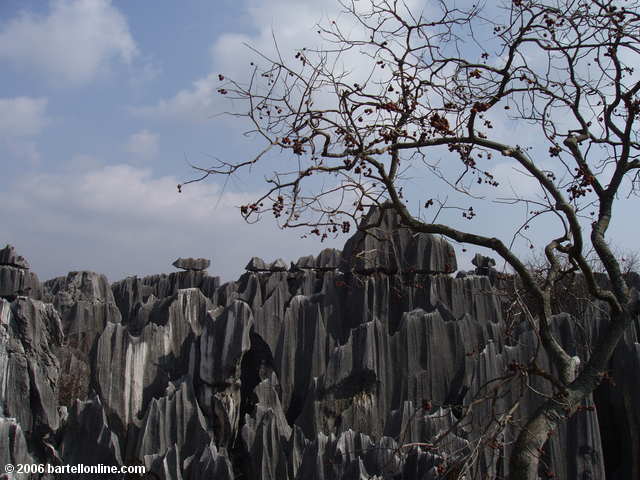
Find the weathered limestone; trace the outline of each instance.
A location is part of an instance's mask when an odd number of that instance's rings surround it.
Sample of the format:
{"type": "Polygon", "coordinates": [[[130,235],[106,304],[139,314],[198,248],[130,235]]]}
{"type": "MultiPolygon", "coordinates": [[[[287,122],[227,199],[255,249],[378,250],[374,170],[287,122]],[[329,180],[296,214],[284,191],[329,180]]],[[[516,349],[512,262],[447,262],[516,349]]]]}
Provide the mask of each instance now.
{"type": "Polygon", "coordinates": [[[28,261],[23,257],[17,254],[14,247],[10,245],[6,245],[6,247],[0,250],[0,298],[12,299],[17,296],[26,296],[37,299],[40,299],[42,295],[42,288],[38,279],[37,275],[29,270],[30,267],[28,261]]]}
{"type": "Polygon", "coordinates": [[[264,260],[258,257],[252,257],[249,262],[244,268],[248,271],[256,272],[261,271],[267,271],[267,265],[264,261],[264,260]]]}
{"type": "Polygon", "coordinates": [[[236,301],[216,317],[209,316],[199,341],[200,351],[198,374],[200,385],[198,392],[198,401],[207,418],[211,419],[217,446],[228,447],[236,437],[240,416],[240,391],[241,363],[245,354],[250,348],[250,333],[253,323],[252,313],[245,303],[236,301]]]}
{"type": "Polygon", "coordinates": [[[164,274],[147,276],[142,279],[143,285],[150,287],[150,291],[148,290],[143,291],[143,295],[153,294],[155,297],[160,299],[174,295],[181,289],[194,288],[199,288],[206,297],[212,299],[219,284],[219,277],[209,277],[206,271],[201,271],[190,270],[186,271],[175,272],[168,275],[164,274]]]}
{"type": "Polygon", "coordinates": [[[264,262],[265,261],[258,257],[253,257],[246,266],[245,269],[251,272],[276,272],[287,271],[287,266],[283,259],[278,259],[268,264],[264,262]]]}
{"type": "Polygon", "coordinates": [[[10,266],[0,266],[0,297],[8,298],[10,299],[17,296],[28,296],[37,299],[41,297],[41,287],[38,278],[35,273],[29,271],[22,268],[10,266]]]}
{"type": "Polygon", "coordinates": [[[79,271],[47,281],[43,284],[46,300],[52,302],[61,317],[61,322],[64,335],[63,347],[55,351],[60,364],[59,404],[71,407],[76,398],[82,400],[87,399],[91,374],[89,354],[108,323],[121,323],[121,314],[115,302],[109,282],[104,275],[86,271],[79,271]]]}
{"type": "MultiPolygon", "coordinates": [[[[5,465],[29,464],[33,463],[33,459],[29,453],[24,433],[18,421],[14,418],[6,418],[0,415],[0,464],[5,465]]],[[[17,480],[28,480],[31,475],[20,473],[16,473],[12,476],[6,477],[17,480]]]]}
{"type": "Polygon", "coordinates": [[[328,271],[339,269],[341,262],[341,251],[334,249],[328,248],[321,251],[317,257],[310,255],[299,258],[295,264],[292,263],[291,271],[295,271],[305,270],[328,271]]]}
{"type": "Polygon", "coordinates": [[[27,270],[31,268],[27,260],[23,257],[17,254],[14,247],[10,245],[6,245],[4,249],[0,249],[0,265],[6,266],[10,266],[27,270]]]}
{"type": "MultiPolygon", "coordinates": [[[[52,305],[43,303],[35,300],[21,298],[11,303],[10,332],[9,349],[15,349],[9,352],[9,358],[15,358],[16,363],[22,363],[22,359],[26,360],[26,370],[29,381],[26,396],[15,398],[15,405],[32,419],[32,422],[24,421],[20,424],[30,430],[40,428],[56,430],[58,418],[57,407],[57,382],[59,374],[59,366],[53,350],[61,345],[62,335],[60,318],[52,305]],[[11,353],[18,354],[21,358],[14,357],[11,353]],[[17,338],[21,344],[13,343],[17,338]]],[[[4,382],[0,382],[6,385],[7,392],[16,393],[23,388],[13,389],[4,382]]],[[[9,367],[3,371],[16,372],[14,368],[9,367]]]]}
{"type": "MultiPolygon", "coordinates": [[[[13,249],[1,251],[0,287],[10,301],[0,299],[0,460],[7,462],[50,462],[146,466],[155,477],[165,480],[250,478],[260,480],[440,479],[455,476],[458,460],[472,451],[477,461],[468,476],[482,478],[508,477],[508,455],[520,425],[552,389],[541,375],[526,375],[528,387],[521,390],[519,367],[537,353],[537,367],[554,374],[553,367],[527,322],[505,326],[493,260],[476,255],[475,270],[454,278],[455,258],[451,245],[436,236],[410,234],[391,214],[371,211],[362,226],[373,226],[374,238],[359,230],[341,251],[326,248],[316,256],[302,257],[288,269],[282,259],[268,263],[254,256],[238,281],[223,284],[201,269],[203,259],[179,259],[175,265],[187,271],[144,277],[130,277],[110,285],[102,275],[78,271],[44,283],[44,303],[18,293],[16,286],[28,271],[13,249]],[[498,436],[482,437],[517,399],[520,403],[498,436]],[[514,386],[495,396],[487,389],[515,372],[514,386]]],[[[628,331],[611,361],[611,374],[577,414],[559,428],[544,447],[544,475],[560,478],[635,478],[639,475],[640,432],[640,345],[640,326],[628,331]]],[[[601,335],[609,320],[603,304],[581,306],[576,318],[564,313],[553,318],[554,335],[581,367],[591,354],[588,346],[601,335]]],[[[640,280],[630,276],[630,284],[640,286],[640,280]]]]}
{"type": "Polygon", "coordinates": [[[113,283],[111,287],[112,289],[114,300],[122,316],[122,322],[126,324],[136,316],[136,310],[152,296],[155,290],[153,286],[144,284],[142,279],[135,277],[128,277],[120,281],[113,283]]]}
{"type": "Polygon", "coordinates": [[[149,323],[137,334],[132,334],[127,326],[115,323],[109,323],[97,341],[92,367],[93,381],[103,402],[113,429],[121,438],[130,426],[136,424],[136,419],[142,417],[151,399],[160,395],[169,384],[170,380],[179,378],[190,371],[190,361],[189,356],[194,339],[203,332],[207,311],[213,307],[198,289],[186,289],[180,291],[174,296],[157,303],[151,312],[149,323]]]}
{"type": "Polygon", "coordinates": [[[85,401],[76,400],[69,410],[67,418],[61,430],[62,441],[58,448],[60,457],[65,464],[73,465],[83,463],[90,465],[96,465],[101,464],[119,466],[124,465],[118,437],[110,430],[102,403],[99,397],[94,395],[85,401]]]}
{"type": "Polygon", "coordinates": [[[374,272],[395,273],[453,273],[457,268],[456,257],[452,246],[444,239],[428,234],[414,234],[400,224],[398,217],[389,212],[372,209],[363,221],[358,232],[347,241],[343,250],[341,268],[344,272],[351,271],[363,274],[369,274],[374,272]]]}
{"type": "Polygon", "coordinates": [[[184,270],[201,271],[205,270],[209,267],[211,263],[209,259],[201,258],[179,258],[171,264],[175,267],[184,270]]]}
{"type": "MultiPolygon", "coordinates": [[[[22,438],[37,449],[45,449],[45,438],[57,430],[59,425],[58,404],[58,390],[59,364],[54,352],[62,343],[62,330],[59,316],[52,304],[46,304],[23,296],[10,303],[0,298],[0,417],[7,419],[4,425],[17,443],[8,445],[11,455],[22,457],[25,453],[21,445],[22,438]],[[13,427],[11,422],[16,422],[20,428],[13,427]]],[[[0,446],[8,441],[0,438],[0,446]]]]}
{"type": "Polygon", "coordinates": [[[202,413],[196,401],[192,386],[187,378],[182,378],[178,384],[170,383],[163,397],[152,399],[148,406],[138,437],[136,453],[136,458],[143,458],[149,455],[164,455],[175,445],[180,445],[180,455],[183,460],[193,454],[198,453],[202,450],[203,446],[209,444],[211,439],[207,431],[206,422],[202,413]]]}
{"type": "Polygon", "coordinates": [[[225,449],[219,450],[212,440],[208,445],[206,445],[199,456],[195,455],[188,465],[189,478],[193,480],[208,480],[212,479],[221,480],[234,480],[234,471],[225,449]]]}

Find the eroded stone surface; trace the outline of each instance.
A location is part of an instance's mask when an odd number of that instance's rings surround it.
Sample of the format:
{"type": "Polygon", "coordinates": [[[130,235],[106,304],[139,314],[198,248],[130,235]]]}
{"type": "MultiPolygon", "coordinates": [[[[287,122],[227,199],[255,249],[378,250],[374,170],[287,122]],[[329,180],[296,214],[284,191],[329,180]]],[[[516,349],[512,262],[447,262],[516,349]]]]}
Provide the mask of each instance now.
{"type": "Polygon", "coordinates": [[[397,216],[388,211],[383,211],[372,209],[361,223],[359,231],[346,242],[341,258],[341,267],[344,272],[353,271],[364,274],[369,274],[374,272],[397,273],[451,273],[458,269],[454,249],[445,239],[429,234],[413,233],[401,225],[397,216]]]}
{"type": "Polygon", "coordinates": [[[95,394],[85,401],[76,400],[68,412],[68,416],[61,430],[62,441],[58,448],[60,456],[64,463],[72,465],[83,463],[89,465],[96,465],[100,464],[118,466],[123,465],[123,461],[120,444],[116,435],[110,430],[105,412],[99,397],[95,394]]]}
{"type": "Polygon", "coordinates": [[[0,265],[0,297],[11,299],[17,296],[26,296],[38,299],[41,298],[41,286],[36,274],[23,268],[7,265],[0,265]]]}
{"type": "MultiPolygon", "coordinates": [[[[550,393],[549,383],[533,374],[506,428],[491,446],[476,448],[479,435],[519,397],[517,387],[489,401],[479,401],[487,387],[538,351],[536,336],[525,323],[505,326],[492,261],[477,257],[476,270],[454,279],[455,256],[450,245],[438,237],[410,234],[391,216],[372,211],[365,222],[379,222],[376,238],[357,231],[342,251],[327,249],[314,256],[302,257],[288,271],[283,260],[268,263],[255,256],[239,280],[220,285],[218,279],[198,270],[124,279],[111,285],[102,275],[78,271],[43,284],[46,303],[15,294],[21,267],[0,265],[0,290],[13,292],[0,306],[0,461],[143,464],[158,478],[167,480],[220,478],[350,480],[378,479],[435,480],[454,474],[458,457],[473,450],[478,460],[471,474],[481,478],[508,477],[508,459],[519,425],[542,402],[538,392],[550,393]],[[465,409],[473,409],[468,421],[458,422],[465,409]]],[[[604,382],[576,416],[560,427],[545,447],[544,464],[558,478],[634,478],[637,466],[631,460],[640,456],[638,405],[640,401],[640,347],[637,329],[628,331],[611,361],[611,383],[604,382]]],[[[585,363],[590,354],[588,347],[609,322],[603,305],[586,305],[577,319],[565,314],[554,316],[553,331],[570,355],[585,363]]],[[[542,370],[554,372],[548,357],[540,350],[536,361],[542,370]]]]}
{"type": "Polygon", "coordinates": [[[4,249],[0,249],[0,265],[5,265],[23,269],[30,269],[30,266],[28,262],[24,257],[17,254],[14,247],[11,245],[6,245],[4,249]]]}
{"type": "MultiPolygon", "coordinates": [[[[29,453],[24,433],[18,421],[14,418],[6,418],[0,415],[0,464],[5,465],[29,464],[33,463],[33,459],[29,453]]],[[[20,480],[26,480],[30,478],[30,475],[22,473],[16,473],[9,478],[20,480]]]]}
{"type": "Polygon", "coordinates": [[[209,267],[211,263],[209,259],[201,258],[179,258],[171,264],[175,267],[185,270],[201,271],[205,270],[209,267]]]}

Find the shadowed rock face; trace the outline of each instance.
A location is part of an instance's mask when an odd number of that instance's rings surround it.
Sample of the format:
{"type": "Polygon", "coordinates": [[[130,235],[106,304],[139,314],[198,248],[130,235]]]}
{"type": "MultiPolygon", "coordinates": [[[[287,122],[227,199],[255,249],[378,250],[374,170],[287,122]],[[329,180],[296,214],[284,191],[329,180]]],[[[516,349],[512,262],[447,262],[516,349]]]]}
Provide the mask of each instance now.
{"type": "Polygon", "coordinates": [[[0,298],[0,430],[5,436],[0,437],[0,452],[7,452],[8,457],[15,458],[37,457],[46,449],[47,438],[55,433],[59,428],[58,395],[59,363],[53,351],[61,345],[63,334],[59,315],[52,305],[25,297],[20,297],[10,303],[0,298]],[[27,452],[23,444],[25,440],[32,450],[27,452]]]}
{"type": "Polygon", "coordinates": [[[346,242],[343,253],[341,268],[343,272],[353,271],[363,274],[368,274],[376,272],[395,273],[451,273],[457,270],[456,256],[452,246],[444,240],[433,235],[420,233],[416,234],[401,225],[398,217],[390,211],[372,209],[359,227],[368,231],[360,230],[346,242]]]}
{"type": "Polygon", "coordinates": [[[171,264],[177,268],[185,270],[189,270],[200,271],[205,270],[209,267],[211,263],[209,259],[199,258],[179,258],[171,264]]]}
{"type": "Polygon", "coordinates": [[[71,464],[77,464],[84,463],[88,465],[102,463],[113,465],[122,465],[123,461],[118,439],[114,433],[110,430],[103,406],[98,396],[94,394],[91,398],[85,401],[76,400],[64,420],[60,430],[62,440],[58,448],[60,457],[71,464]]]}
{"type": "Polygon", "coordinates": [[[16,253],[15,248],[8,244],[4,249],[0,250],[0,298],[5,298],[10,300],[18,296],[27,296],[36,299],[40,299],[42,295],[42,289],[39,280],[35,273],[29,271],[30,266],[26,259],[16,253]]]}
{"type": "Polygon", "coordinates": [[[85,400],[88,394],[91,372],[89,355],[97,339],[107,326],[121,323],[121,314],[115,302],[110,284],[104,275],[86,271],[70,273],[64,277],[59,277],[43,283],[45,301],[51,302],[60,315],[64,336],[63,347],[56,352],[61,368],[58,383],[59,389],[58,404],[71,407],[76,399],[85,400]]]}
{"type": "Polygon", "coordinates": [[[253,257],[245,267],[246,270],[252,272],[275,272],[286,271],[287,269],[285,262],[281,259],[278,259],[273,262],[269,263],[265,263],[264,260],[258,257],[253,257]]]}
{"type": "MultiPolygon", "coordinates": [[[[499,279],[490,259],[478,257],[475,271],[454,278],[455,256],[449,243],[430,235],[412,235],[387,213],[371,212],[366,221],[377,224],[375,238],[358,231],[341,252],[331,248],[296,261],[288,271],[283,260],[267,263],[255,256],[239,280],[220,285],[218,279],[198,270],[124,279],[109,286],[104,275],[78,271],[36,286],[46,303],[17,294],[12,276],[0,288],[13,293],[0,301],[0,461],[21,463],[144,465],[160,479],[270,479],[274,480],[429,479],[454,478],[459,457],[473,451],[478,460],[473,472],[480,478],[505,478],[508,474],[507,459],[519,425],[541,402],[540,394],[551,388],[541,377],[531,377],[517,410],[507,412],[520,392],[520,376],[510,377],[514,387],[487,402],[488,388],[537,351],[537,338],[526,325],[506,326],[494,285],[499,279]],[[475,451],[476,440],[508,413],[511,424],[489,444],[475,451]]],[[[636,329],[628,331],[611,362],[612,383],[604,383],[576,414],[551,437],[543,453],[544,467],[562,479],[637,479],[640,433],[640,346],[636,329]]],[[[600,305],[589,305],[576,320],[565,314],[555,317],[553,329],[569,353],[585,361],[589,356],[587,345],[600,334],[609,320],[600,305]]],[[[542,370],[553,371],[543,351],[537,361],[542,370]]],[[[17,258],[11,249],[0,258],[17,258]]],[[[27,272],[16,265],[0,267],[27,272]]]]}
{"type": "Polygon", "coordinates": [[[8,244],[5,248],[0,250],[0,265],[7,266],[11,266],[27,270],[31,267],[25,258],[17,254],[14,247],[8,244]]]}
{"type": "MultiPolygon", "coordinates": [[[[11,465],[33,463],[33,459],[29,452],[23,430],[18,422],[15,418],[7,418],[0,415],[0,462],[4,465],[13,464],[11,465]]],[[[15,478],[19,480],[28,479],[30,475],[22,474],[16,474],[15,478]]]]}

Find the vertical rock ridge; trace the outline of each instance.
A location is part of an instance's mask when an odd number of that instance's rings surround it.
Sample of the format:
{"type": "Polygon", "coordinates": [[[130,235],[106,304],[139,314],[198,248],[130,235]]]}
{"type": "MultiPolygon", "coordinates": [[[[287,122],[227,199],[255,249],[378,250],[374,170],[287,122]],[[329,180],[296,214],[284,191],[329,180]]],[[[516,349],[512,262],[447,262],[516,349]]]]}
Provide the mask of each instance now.
{"type": "MultiPolygon", "coordinates": [[[[222,284],[203,269],[210,266],[205,259],[178,259],[175,264],[186,271],[143,277],[130,277],[110,285],[104,275],[77,271],[41,284],[30,274],[28,262],[8,247],[0,251],[0,328],[0,460],[13,463],[57,461],[91,464],[144,465],[160,479],[252,479],[323,480],[380,479],[433,480],[457,473],[462,457],[473,451],[478,461],[470,475],[491,479],[509,476],[507,459],[517,431],[551,387],[539,376],[511,375],[537,351],[537,337],[526,324],[505,325],[497,285],[504,282],[487,257],[475,258],[475,271],[452,276],[457,264],[452,246],[437,236],[411,234],[391,214],[371,211],[362,227],[375,225],[375,238],[359,230],[341,250],[328,249],[290,264],[252,257],[239,280],[222,284]],[[503,415],[510,415],[506,429],[494,438],[481,437],[503,415]],[[501,377],[514,385],[504,396],[492,397],[490,388],[501,377]],[[508,411],[523,387],[518,410],[508,411]]],[[[633,478],[640,467],[631,460],[639,457],[640,346],[636,329],[628,331],[612,359],[610,376],[570,421],[560,427],[544,447],[543,460],[558,478],[633,478]]],[[[609,320],[603,305],[579,305],[578,316],[555,315],[551,328],[578,365],[590,357],[588,345],[601,335],[609,320]]],[[[554,374],[549,358],[540,350],[537,367],[554,374]]]]}

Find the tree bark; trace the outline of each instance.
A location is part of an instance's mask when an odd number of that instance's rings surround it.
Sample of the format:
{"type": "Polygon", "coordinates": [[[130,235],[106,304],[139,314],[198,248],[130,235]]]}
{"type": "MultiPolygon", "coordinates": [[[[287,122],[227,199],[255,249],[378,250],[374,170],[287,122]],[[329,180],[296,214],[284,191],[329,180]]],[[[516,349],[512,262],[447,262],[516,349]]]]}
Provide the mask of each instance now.
{"type": "Polygon", "coordinates": [[[542,454],[542,450],[550,434],[557,426],[564,416],[557,411],[563,409],[558,401],[555,397],[546,401],[536,412],[520,432],[510,457],[509,474],[509,480],[538,480],[539,459],[542,454]]]}

